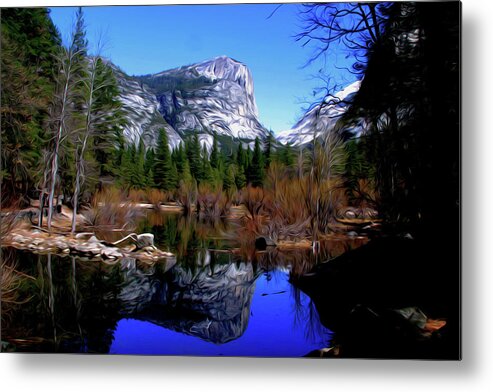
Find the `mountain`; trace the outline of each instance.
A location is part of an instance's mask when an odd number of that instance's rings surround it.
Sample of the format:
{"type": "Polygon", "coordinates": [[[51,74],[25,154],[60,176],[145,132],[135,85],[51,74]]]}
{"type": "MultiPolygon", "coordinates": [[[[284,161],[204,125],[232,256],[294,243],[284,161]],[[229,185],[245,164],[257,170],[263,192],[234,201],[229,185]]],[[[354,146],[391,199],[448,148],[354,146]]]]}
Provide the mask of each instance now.
{"type": "Polygon", "coordinates": [[[230,139],[237,141],[251,142],[257,137],[264,139],[268,131],[260,124],[254,94],[253,78],[247,66],[224,55],[210,60],[161,72],[156,74],[131,77],[115,67],[117,79],[121,90],[121,99],[128,111],[128,125],[124,132],[129,141],[136,142],[140,136],[144,137],[146,145],[154,145],[158,128],[163,127],[167,130],[171,147],[175,146],[191,133],[198,133],[201,142],[211,147],[214,133],[220,137],[220,142],[230,139]]]}
{"type": "Polygon", "coordinates": [[[303,145],[310,143],[313,139],[315,131],[318,135],[332,129],[341,116],[345,113],[352,99],[360,87],[360,81],[356,81],[334,95],[325,99],[324,104],[319,104],[310,109],[291,129],[280,132],[276,135],[277,140],[282,144],[303,145]]]}
{"type": "Polygon", "coordinates": [[[124,136],[129,142],[137,144],[140,137],[144,137],[144,141],[147,146],[155,146],[157,141],[157,136],[159,128],[165,128],[167,132],[170,145],[173,148],[180,143],[182,139],[175,129],[166,122],[160,112],[159,107],[159,102],[154,91],[144,85],[136,79],[127,75],[117,67],[111,64],[119,86],[120,92],[120,99],[127,114],[127,124],[124,129],[124,136]]]}

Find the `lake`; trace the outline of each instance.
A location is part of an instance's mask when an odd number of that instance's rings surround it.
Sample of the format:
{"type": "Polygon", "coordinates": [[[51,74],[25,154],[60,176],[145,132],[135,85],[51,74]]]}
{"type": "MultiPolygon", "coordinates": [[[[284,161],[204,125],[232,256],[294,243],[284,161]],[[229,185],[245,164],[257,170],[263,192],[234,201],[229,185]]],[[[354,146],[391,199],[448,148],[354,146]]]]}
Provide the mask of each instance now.
{"type": "MultiPolygon", "coordinates": [[[[155,263],[145,263],[129,258],[110,263],[74,257],[32,253],[9,248],[2,249],[7,268],[16,272],[2,303],[2,344],[5,351],[171,355],[297,357],[331,345],[332,333],[320,323],[317,312],[310,298],[290,283],[290,277],[308,272],[314,265],[357,245],[357,240],[336,240],[324,242],[319,254],[314,256],[311,250],[302,249],[280,250],[274,247],[262,252],[243,248],[237,225],[232,221],[204,222],[174,214],[148,212],[139,220],[137,232],[149,232],[155,235],[156,247],[175,253],[176,257],[155,263]]],[[[126,233],[98,232],[98,238],[113,239],[126,233]]]]}

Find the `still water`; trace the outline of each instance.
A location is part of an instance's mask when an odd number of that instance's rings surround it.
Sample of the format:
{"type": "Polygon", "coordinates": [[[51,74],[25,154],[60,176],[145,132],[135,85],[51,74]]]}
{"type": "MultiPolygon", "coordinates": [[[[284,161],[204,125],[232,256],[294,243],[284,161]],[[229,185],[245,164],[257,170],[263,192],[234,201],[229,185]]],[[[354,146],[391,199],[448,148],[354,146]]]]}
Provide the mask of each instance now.
{"type": "MultiPolygon", "coordinates": [[[[85,260],[71,256],[40,255],[8,248],[1,249],[8,268],[16,271],[11,287],[2,303],[2,346],[4,351],[55,352],[79,352],[121,354],[297,357],[330,345],[332,333],[320,323],[317,313],[310,299],[290,283],[290,275],[307,272],[317,261],[308,250],[253,252],[237,252],[239,241],[235,237],[235,227],[224,223],[206,224],[174,215],[151,214],[141,220],[137,231],[155,233],[157,247],[176,253],[176,258],[149,264],[126,258],[114,264],[85,260]]],[[[340,250],[353,245],[345,243],[331,243],[326,248],[340,250]]],[[[99,237],[115,236],[110,233],[98,233],[99,237]]]]}

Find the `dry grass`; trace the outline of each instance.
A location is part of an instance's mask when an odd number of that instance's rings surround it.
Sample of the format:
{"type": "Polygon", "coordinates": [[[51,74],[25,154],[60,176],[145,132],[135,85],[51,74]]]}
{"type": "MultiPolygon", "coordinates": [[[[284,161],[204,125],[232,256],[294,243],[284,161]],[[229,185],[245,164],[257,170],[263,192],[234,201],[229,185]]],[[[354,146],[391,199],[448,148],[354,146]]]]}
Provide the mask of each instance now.
{"type": "Polygon", "coordinates": [[[158,210],[160,209],[161,204],[169,200],[170,199],[170,195],[168,193],[158,189],[153,188],[148,190],[145,193],[145,199],[151,204],[158,210]]]}
{"type": "Polygon", "coordinates": [[[247,187],[241,191],[241,202],[248,212],[245,216],[244,223],[244,231],[257,235],[267,236],[275,241],[303,241],[330,232],[335,222],[336,211],[348,203],[345,193],[345,189],[341,186],[341,182],[338,178],[320,180],[311,178],[307,175],[301,178],[292,178],[288,176],[285,168],[274,163],[269,167],[263,189],[259,188],[247,187]]]}
{"type": "Polygon", "coordinates": [[[19,224],[19,209],[20,203],[18,201],[11,204],[8,209],[2,208],[0,209],[1,213],[0,222],[0,242],[19,224]]]}
{"type": "Polygon", "coordinates": [[[251,219],[254,219],[258,216],[262,214],[264,207],[265,192],[264,189],[257,187],[253,187],[249,185],[241,191],[240,198],[241,202],[247,210],[249,214],[251,219]]]}
{"type": "Polygon", "coordinates": [[[143,203],[147,201],[147,194],[145,190],[139,189],[130,189],[128,193],[128,197],[127,198],[130,202],[137,203],[143,203]]]}
{"type": "Polygon", "coordinates": [[[284,240],[301,240],[307,236],[310,219],[310,212],[307,207],[306,196],[302,182],[307,180],[290,179],[281,172],[276,166],[270,168],[267,174],[267,179],[265,189],[267,196],[264,210],[269,217],[269,219],[264,229],[264,233],[275,241],[284,240]]]}
{"type": "Polygon", "coordinates": [[[0,266],[0,288],[2,307],[1,317],[2,321],[6,321],[15,306],[24,304],[30,300],[30,298],[21,298],[20,290],[23,283],[26,279],[30,279],[34,280],[34,278],[23,273],[17,270],[18,264],[14,253],[12,249],[0,249],[0,257],[1,261],[0,266]]]}
{"type": "Polygon", "coordinates": [[[135,221],[141,213],[137,207],[136,209],[132,202],[128,201],[122,191],[115,187],[109,187],[95,193],[91,202],[91,206],[85,209],[82,214],[86,220],[88,225],[92,227],[114,229],[114,228],[132,230],[135,228],[135,221]]]}
{"type": "Polygon", "coordinates": [[[179,205],[183,207],[184,214],[189,215],[193,211],[197,198],[197,187],[195,183],[181,182],[179,189],[178,188],[176,199],[179,205]]]}
{"type": "Polygon", "coordinates": [[[223,191],[219,188],[214,188],[206,184],[200,184],[197,195],[197,212],[201,218],[208,220],[215,220],[226,217],[229,213],[232,203],[230,197],[223,191]]]}

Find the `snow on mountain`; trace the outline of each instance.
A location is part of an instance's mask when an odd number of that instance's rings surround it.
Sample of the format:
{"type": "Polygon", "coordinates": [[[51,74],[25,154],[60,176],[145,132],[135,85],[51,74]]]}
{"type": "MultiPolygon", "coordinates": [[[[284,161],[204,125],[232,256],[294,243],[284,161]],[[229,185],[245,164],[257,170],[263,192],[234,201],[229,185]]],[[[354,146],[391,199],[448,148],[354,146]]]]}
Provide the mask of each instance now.
{"type": "Polygon", "coordinates": [[[268,131],[260,124],[254,94],[253,78],[249,69],[242,63],[225,56],[221,56],[211,60],[162,72],[157,74],[140,77],[143,83],[151,87],[155,92],[160,105],[160,111],[164,118],[182,137],[192,131],[202,134],[214,134],[229,136],[236,139],[245,139],[252,140],[257,137],[264,138],[268,131]]]}
{"type": "Polygon", "coordinates": [[[157,141],[158,130],[163,127],[168,134],[169,143],[172,148],[176,147],[182,140],[180,136],[164,119],[159,111],[159,103],[154,93],[150,89],[143,85],[137,80],[128,76],[114,66],[114,71],[120,90],[120,100],[126,113],[127,124],[123,130],[125,138],[130,142],[137,144],[142,136],[147,146],[155,146],[157,141]]]}
{"type": "Polygon", "coordinates": [[[359,89],[360,85],[360,81],[356,81],[334,95],[326,98],[323,104],[318,104],[311,109],[296,123],[294,127],[288,130],[280,132],[276,135],[277,140],[282,144],[303,145],[311,142],[316,134],[317,136],[331,130],[335,125],[339,119],[346,111],[349,103],[354,95],[359,89]]]}

